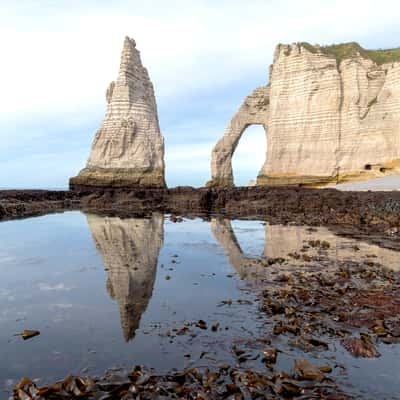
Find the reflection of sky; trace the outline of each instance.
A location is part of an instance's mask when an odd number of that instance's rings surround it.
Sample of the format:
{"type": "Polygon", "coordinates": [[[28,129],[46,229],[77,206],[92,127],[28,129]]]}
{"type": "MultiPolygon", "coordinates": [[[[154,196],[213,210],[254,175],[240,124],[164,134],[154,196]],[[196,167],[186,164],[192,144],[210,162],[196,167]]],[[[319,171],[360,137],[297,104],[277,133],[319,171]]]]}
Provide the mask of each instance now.
{"type": "MultiPolygon", "coordinates": [[[[0,66],[1,107],[0,124],[2,147],[0,154],[0,185],[8,187],[65,187],[68,179],[84,165],[94,135],[104,114],[105,104],[104,93],[109,82],[116,78],[123,37],[127,34],[135,38],[156,89],[161,128],[166,140],[167,181],[171,187],[179,184],[202,185],[209,179],[210,151],[244,97],[254,88],[265,83],[276,44],[300,41],[319,42],[323,44],[356,41],[369,48],[398,47],[400,9],[396,0],[381,0],[318,2],[313,0],[268,2],[264,0],[242,1],[182,0],[145,2],[141,1],[46,1],[36,2],[22,0],[17,2],[0,2],[0,37],[3,57],[0,66]],[[29,71],[25,69],[29,59],[29,71]]],[[[252,137],[252,157],[246,152],[237,162],[239,183],[247,183],[261,166],[259,160],[265,150],[264,137],[252,137]]]]}
{"type": "MultiPolygon", "coordinates": [[[[7,247],[14,260],[3,264],[0,286],[0,356],[2,360],[0,367],[0,381],[7,379],[16,379],[24,375],[60,378],[70,373],[79,373],[80,369],[88,367],[92,373],[99,373],[112,366],[122,363],[129,366],[135,363],[155,364],[158,368],[169,368],[183,364],[182,348],[178,351],[166,338],[164,344],[158,335],[144,333],[154,331],[153,324],[161,324],[161,331],[165,332],[169,325],[181,327],[186,320],[193,321],[200,319],[223,322],[225,317],[218,305],[224,299],[242,297],[235,279],[226,277],[233,272],[223,252],[211,234],[209,224],[196,220],[174,224],[166,218],[164,244],[159,254],[158,267],[152,297],[142,318],[134,339],[126,344],[122,334],[118,301],[111,299],[106,289],[107,275],[100,255],[95,247],[85,216],[77,211],[61,214],[53,214],[41,217],[2,223],[0,233],[0,251],[4,252],[7,247]],[[40,329],[41,335],[33,340],[24,342],[12,335],[24,329],[40,329]],[[178,254],[177,263],[170,262],[174,254],[178,254]],[[28,260],[41,260],[34,264],[28,260]],[[160,350],[164,356],[159,360],[160,350]]],[[[230,330],[226,332],[227,337],[236,333],[247,316],[240,317],[239,309],[236,322],[227,320],[230,330]]],[[[191,344],[192,351],[197,352],[196,344],[191,344]]]]}
{"type": "Polygon", "coordinates": [[[37,285],[40,291],[69,291],[73,289],[75,288],[72,286],[67,286],[63,283],[53,284],[53,285],[45,283],[46,282],[41,282],[37,285]]]}
{"type": "MultiPolygon", "coordinates": [[[[245,306],[235,306],[235,299],[254,300],[254,295],[244,290],[228,260],[226,252],[230,245],[229,240],[235,237],[246,256],[254,257],[264,254],[265,226],[259,221],[232,221],[234,236],[222,236],[220,242],[212,235],[209,222],[185,219],[184,223],[173,223],[166,217],[164,225],[164,243],[159,255],[153,293],[143,314],[134,338],[126,344],[122,334],[118,299],[112,300],[106,288],[108,275],[99,252],[96,248],[85,215],[79,212],[69,212],[34,218],[0,223],[0,253],[10,255],[10,261],[2,264],[0,286],[0,384],[28,375],[33,378],[44,376],[51,380],[78,373],[87,367],[90,374],[98,374],[111,367],[118,365],[146,364],[161,370],[185,367],[183,354],[190,353],[196,360],[203,351],[217,351],[223,361],[230,361],[232,339],[248,340],[265,331],[265,322],[257,319],[258,303],[245,306]],[[196,321],[203,318],[210,325],[218,321],[224,329],[217,336],[209,330],[200,332],[198,337],[180,336],[171,344],[170,338],[160,335],[173,328],[181,328],[186,321],[196,321]],[[39,329],[42,335],[25,342],[14,335],[24,329],[39,329]],[[220,307],[222,300],[234,300],[230,308],[220,307]]],[[[298,250],[306,240],[321,238],[329,240],[332,246],[329,253],[336,256],[347,255],[352,240],[337,238],[324,228],[311,234],[303,227],[268,227],[270,234],[267,252],[280,248],[285,256],[288,251],[298,250]],[[342,253],[335,249],[344,249],[342,253]]],[[[383,348],[384,358],[366,362],[354,361],[349,369],[353,377],[367,386],[365,376],[371,378],[378,367],[381,375],[380,391],[385,384],[400,389],[396,373],[383,374],[389,365],[395,365],[398,349],[383,348]]],[[[379,253],[379,262],[399,259],[398,253],[389,251],[379,253]]],[[[376,253],[377,247],[360,243],[357,255],[376,253]]],[[[288,369],[288,358],[281,356],[278,367],[288,369]]],[[[135,251],[134,247],[124,247],[122,243],[116,243],[118,250],[135,251]]],[[[113,246],[112,241],[103,250],[113,246]]],[[[122,238],[130,234],[127,229],[122,238]]]]}

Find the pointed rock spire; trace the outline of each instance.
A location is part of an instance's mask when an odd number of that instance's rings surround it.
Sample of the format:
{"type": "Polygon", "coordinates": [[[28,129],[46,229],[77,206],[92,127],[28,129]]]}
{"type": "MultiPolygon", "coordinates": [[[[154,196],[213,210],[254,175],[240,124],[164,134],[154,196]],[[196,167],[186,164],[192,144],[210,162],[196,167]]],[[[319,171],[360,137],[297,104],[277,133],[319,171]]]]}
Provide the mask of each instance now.
{"type": "Polygon", "coordinates": [[[70,179],[70,188],[89,187],[165,187],[164,168],[164,140],[160,132],[154,90],[147,71],[142,64],[139,52],[133,39],[126,37],[124,41],[118,78],[116,82],[111,82],[106,92],[107,108],[106,115],[100,128],[95,135],[90,155],[85,168],[77,176],[70,179]]]}

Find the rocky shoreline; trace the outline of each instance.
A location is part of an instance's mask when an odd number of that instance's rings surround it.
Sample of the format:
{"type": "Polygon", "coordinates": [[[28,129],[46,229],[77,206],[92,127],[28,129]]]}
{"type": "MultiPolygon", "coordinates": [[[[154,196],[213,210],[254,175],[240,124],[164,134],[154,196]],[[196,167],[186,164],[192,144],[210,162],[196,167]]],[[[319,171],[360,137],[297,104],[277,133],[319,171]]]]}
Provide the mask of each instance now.
{"type": "MultiPolygon", "coordinates": [[[[297,252],[288,254],[286,258],[261,258],[252,261],[260,264],[262,275],[253,280],[252,289],[257,296],[259,315],[268,318],[263,337],[255,338],[254,343],[232,348],[237,363],[219,365],[216,370],[208,366],[161,374],[137,365],[132,371],[108,372],[102,377],[73,376],[49,386],[41,386],[25,377],[14,389],[11,399],[118,398],[204,398],[226,399],[277,398],[326,398],[345,399],[353,397],[343,385],[340,371],[346,367],[333,358],[328,364],[322,363],[321,355],[336,355],[338,346],[355,358],[377,358],[381,345],[398,343],[400,336],[398,314],[399,294],[399,273],[385,269],[376,255],[371,254],[367,259],[357,262],[333,259],[329,252],[330,243],[322,240],[310,240],[297,252]],[[307,354],[307,358],[296,357],[289,369],[282,370],[277,360],[291,348],[298,349],[307,354]],[[245,363],[257,359],[261,360],[262,370],[245,363]]],[[[265,187],[203,188],[179,187],[171,189],[89,189],[82,187],[72,191],[19,190],[0,191],[0,220],[27,217],[70,210],[94,211],[99,214],[126,216],[147,216],[156,211],[171,214],[172,222],[178,222],[180,216],[201,216],[204,220],[216,215],[232,219],[260,219],[271,224],[325,226],[337,233],[354,237],[394,249],[400,250],[400,192],[343,192],[333,189],[314,189],[294,187],[265,187]]],[[[190,334],[191,326],[176,330],[175,335],[190,334]]],[[[207,322],[202,321],[201,329],[214,329],[207,322]]],[[[359,251],[355,246],[351,251],[359,251]]]]}
{"type": "Polygon", "coordinates": [[[288,224],[318,226],[327,226],[339,234],[350,235],[396,249],[400,249],[400,192],[343,192],[333,189],[314,189],[294,187],[265,187],[205,188],[179,187],[170,189],[154,188],[142,189],[89,189],[84,187],[71,191],[19,190],[0,190],[0,220],[35,216],[53,212],[60,212],[68,210],[86,210],[123,216],[146,215],[156,211],[178,215],[201,215],[220,214],[232,219],[263,219],[272,224],[288,224]]]}
{"type": "MultiPolygon", "coordinates": [[[[137,365],[132,370],[116,369],[107,371],[103,377],[70,376],[52,385],[42,386],[25,377],[14,389],[12,399],[65,399],[69,398],[106,399],[257,399],[269,398],[320,399],[343,399],[359,398],[352,387],[343,387],[341,372],[347,369],[333,356],[328,356],[329,363],[325,363],[327,354],[335,355],[340,345],[354,358],[376,358],[381,356],[377,347],[383,344],[398,344],[400,336],[400,327],[397,315],[399,307],[399,273],[387,270],[377,262],[349,263],[345,261],[334,267],[326,251],[330,243],[324,242],[314,242],[304,248],[302,265],[290,272],[282,268],[282,260],[266,265],[270,278],[253,286],[259,297],[259,313],[270,317],[263,337],[256,337],[253,342],[231,348],[236,360],[234,364],[219,364],[218,368],[204,367],[195,367],[159,375],[149,368],[137,365]],[[302,351],[308,357],[295,359],[290,370],[281,371],[276,363],[290,348],[302,351]],[[262,367],[250,367],[252,361],[259,359],[262,367]],[[324,270],[315,269],[316,262],[325,266],[324,270]],[[263,287],[268,281],[268,289],[263,287]]],[[[175,330],[175,335],[190,334],[190,329],[186,326],[175,330]]],[[[196,324],[202,329],[209,329],[206,321],[200,321],[196,324]]],[[[217,333],[218,328],[210,327],[217,333]]]]}
{"type": "MultiPolygon", "coordinates": [[[[69,376],[64,379],[48,386],[25,377],[14,388],[10,400],[87,398],[92,399],[282,399],[343,399],[360,398],[361,389],[345,379],[350,364],[343,361],[338,348],[354,359],[374,359],[385,356],[381,351],[387,345],[398,345],[400,338],[399,304],[400,295],[399,272],[385,268],[376,254],[371,254],[357,262],[336,258],[329,250],[333,244],[322,240],[308,240],[298,252],[289,254],[284,258],[267,258],[263,257],[252,259],[252,264],[241,266],[254,272],[247,283],[256,296],[257,316],[263,319],[262,329],[254,333],[252,340],[238,340],[230,349],[234,358],[234,363],[219,362],[213,366],[202,354],[197,363],[187,368],[161,373],[137,364],[133,369],[115,368],[109,370],[102,376],[69,376]],[[291,362],[283,369],[280,360],[286,357],[291,362]]],[[[211,332],[217,337],[224,328],[207,319],[194,322],[186,321],[182,327],[178,324],[166,334],[170,340],[197,335],[199,330],[211,332]]],[[[219,305],[225,309],[232,308],[232,300],[225,300],[219,305]]],[[[248,308],[248,302],[241,300],[240,307],[248,308]]],[[[360,249],[354,247],[350,251],[357,253],[360,249]]]]}

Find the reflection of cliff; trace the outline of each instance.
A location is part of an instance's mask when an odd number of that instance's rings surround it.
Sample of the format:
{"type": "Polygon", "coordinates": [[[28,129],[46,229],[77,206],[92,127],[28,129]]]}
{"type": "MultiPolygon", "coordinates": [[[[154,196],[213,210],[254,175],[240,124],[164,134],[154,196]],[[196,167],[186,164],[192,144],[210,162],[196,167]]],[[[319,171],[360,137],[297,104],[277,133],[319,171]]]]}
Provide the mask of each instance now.
{"type": "MultiPolygon", "coordinates": [[[[211,228],[215,237],[228,256],[229,262],[236,271],[242,278],[247,279],[251,277],[259,277],[268,273],[268,269],[261,263],[257,261],[263,258],[283,258],[287,260],[292,264],[296,263],[296,260],[290,257],[288,253],[299,253],[303,246],[308,244],[310,240],[317,240],[329,242],[329,247],[326,251],[329,258],[335,260],[344,260],[361,261],[373,257],[374,261],[393,269],[398,269],[400,264],[400,253],[395,251],[383,248],[355,240],[338,236],[329,231],[327,228],[321,227],[316,230],[311,232],[307,227],[301,226],[265,225],[265,242],[263,255],[259,257],[250,257],[245,255],[241,248],[232,227],[229,219],[213,218],[211,222],[211,228]]],[[[318,249],[309,248],[308,255],[317,255],[318,249]]],[[[287,268],[286,264],[278,264],[281,270],[287,268]]],[[[304,260],[299,261],[304,264],[304,260]]]]}
{"type": "Polygon", "coordinates": [[[132,340],[139,325],[141,316],[146,309],[152,294],[156,273],[159,252],[163,242],[163,216],[155,213],[150,219],[138,219],[134,218],[122,219],[115,217],[102,217],[95,215],[88,215],[87,219],[97,248],[102,256],[105,267],[108,273],[107,288],[111,298],[117,300],[120,310],[121,324],[126,341],[132,340]]]}
{"type": "Polygon", "coordinates": [[[328,242],[330,246],[328,250],[329,256],[333,259],[342,260],[346,259],[354,261],[360,261],[373,256],[374,261],[392,269],[398,269],[400,261],[400,253],[396,251],[388,249],[354,239],[339,236],[334,234],[325,227],[319,227],[316,232],[310,232],[308,228],[304,226],[296,226],[266,225],[265,238],[264,256],[276,258],[279,257],[287,257],[288,253],[299,252],[301,248],[311,240],[318,240],[328,242]]]}
{"type": "Polygon", "coordinates": [[[246,279],[249,272],[257,272],[254,270],[258,267],[257,258],[246,257],[243,252],[237,240],[229,219],[217,218],[212,218],[211,223],[211,230],[217,240],[228,256],[229,262],[242,279],[246,279]],[[249,266],[254,267],[249,271],[249,266]]]}

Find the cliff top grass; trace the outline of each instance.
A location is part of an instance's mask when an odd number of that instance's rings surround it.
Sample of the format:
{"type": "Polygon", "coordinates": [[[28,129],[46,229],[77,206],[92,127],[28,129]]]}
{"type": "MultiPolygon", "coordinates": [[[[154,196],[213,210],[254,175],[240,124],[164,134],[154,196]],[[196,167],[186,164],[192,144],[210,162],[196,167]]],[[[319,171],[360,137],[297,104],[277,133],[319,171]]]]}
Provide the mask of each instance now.
{"type": "Polygon", "coordinates": [[[326,46],[312,45],[306,42],[302,42],[299,44],[312,53],[316,53],[320,52],[328,56],[334,57],[339,64],[342,60],[354,57],[359,53],[363,57],[371,60],[379,65],[390,62],[400,61],[400,48],[369,50],[363,48],[356,42],[337,44],[326,46]]]}

